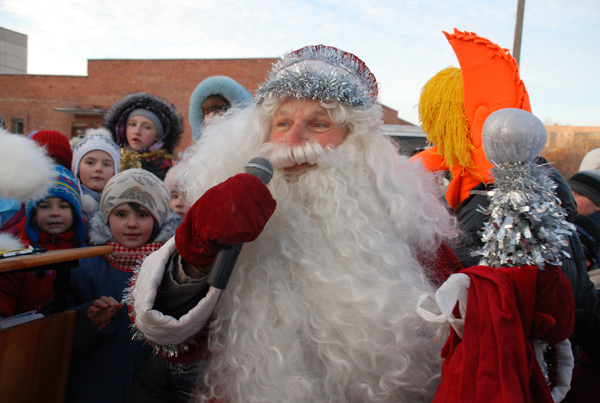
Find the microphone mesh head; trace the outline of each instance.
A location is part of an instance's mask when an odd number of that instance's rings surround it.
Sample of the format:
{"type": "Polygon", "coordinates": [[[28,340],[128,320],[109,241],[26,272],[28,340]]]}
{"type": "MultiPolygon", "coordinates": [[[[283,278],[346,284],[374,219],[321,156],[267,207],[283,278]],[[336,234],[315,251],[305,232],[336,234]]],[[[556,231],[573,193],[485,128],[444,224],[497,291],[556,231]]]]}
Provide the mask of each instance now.
{"type": "Polygon", "coordinates": [[[269,160],[261,157],[253,157],[247,164],[244,169],[244,172],[255,176],[258,178],[266,185],[269,183],[272,178],[273,174],[273,167],[269,160]]]}

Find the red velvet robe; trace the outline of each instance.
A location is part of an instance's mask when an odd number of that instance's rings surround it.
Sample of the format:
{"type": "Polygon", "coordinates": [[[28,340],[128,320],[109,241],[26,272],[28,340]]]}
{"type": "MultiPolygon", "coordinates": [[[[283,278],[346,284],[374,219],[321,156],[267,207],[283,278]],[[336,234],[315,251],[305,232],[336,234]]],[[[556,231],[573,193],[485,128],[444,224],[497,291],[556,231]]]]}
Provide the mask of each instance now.
{"type": "Polygon", "coordinates": [[[442,352],[445,361],[443,365],[442,380],[433,402],[489,402],[493,403],[554,402],[536,359],[532,340],[540,339],[552,345],[568,338],[572,334],[574,323],[574,302],[571,285],[559,267],[547,266],[544,271],[532,266],[495,269],[489,267],[477,266],[460,271],[470,277],[465,325],[462,339],[453,331],[442,352]]]}

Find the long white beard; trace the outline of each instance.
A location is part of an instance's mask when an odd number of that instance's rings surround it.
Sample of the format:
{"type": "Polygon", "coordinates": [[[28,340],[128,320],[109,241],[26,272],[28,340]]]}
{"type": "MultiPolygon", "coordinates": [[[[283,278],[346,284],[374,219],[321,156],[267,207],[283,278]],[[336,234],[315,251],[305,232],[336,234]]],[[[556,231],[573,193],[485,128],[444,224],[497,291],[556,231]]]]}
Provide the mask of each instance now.
{"type": "Polygon", "coordinates": [[[423,269],[416,260],[414,248],[408,246],[414,229],[401,227],[391,217],[390,206],[382,198],[354,148],[343,146],[328,153],[331,164],[327,168],[312,167],[293,177],[277,169],[269,188],[278,203],[277,210],[258,239],[244,246],[228,287],[221,296],[211,327],[209,346],[211,354],[206,381],[214,395],[224,397],[233,403],[250,402],[355,402],[380,401],[409,402],[430,400],[437,385],[441,362],[439,356],[444,337],[434,337],[440,327],[422,322],[415,310],[418,297],[431,289],[423,269]]]}

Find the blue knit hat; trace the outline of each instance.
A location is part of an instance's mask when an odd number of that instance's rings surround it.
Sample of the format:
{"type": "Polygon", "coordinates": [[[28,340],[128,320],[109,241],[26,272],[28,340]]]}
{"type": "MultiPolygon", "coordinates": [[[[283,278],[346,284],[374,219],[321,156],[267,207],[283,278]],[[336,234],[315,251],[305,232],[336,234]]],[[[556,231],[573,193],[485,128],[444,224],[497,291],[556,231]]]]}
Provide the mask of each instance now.
{"type": "Polygon", "coordinates": [[[78,238],[83,244],[86,239],[86,227],[81,214],[82,205],[81,202],[81,195],[78,187],[70,171],[61,166],[55,165],[53,170],[57,171],[57,175],[52,186],[47,191],[44,197],[35,201],[29,201],[26,206],[26,212],[27,218],[25,226],[26,233],[32,243],[36,244],[39,239],[39,230],[37,226],[32,226],[31,223],[33,218],[34,208],[41,201],[49,197],[59,197],[70,203],[73,207],[73,221],[78,238]]]}

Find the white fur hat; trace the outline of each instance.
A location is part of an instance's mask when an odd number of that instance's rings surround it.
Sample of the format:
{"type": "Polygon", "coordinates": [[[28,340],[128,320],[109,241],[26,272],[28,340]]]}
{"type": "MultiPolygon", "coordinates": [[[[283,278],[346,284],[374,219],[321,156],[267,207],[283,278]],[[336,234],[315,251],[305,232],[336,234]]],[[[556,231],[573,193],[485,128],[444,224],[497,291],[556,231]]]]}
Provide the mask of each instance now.
{"type": "Polygon", "coordinates": [[[45,195],[47,189],[52,185],[56,173],[53,169],[53,163],[44,148],[40,146],[34,141],[24,136],[10,133],[0,128],[0,161],[2,161],[2,173],[0,177],[0,197],[7,199],[19,199],[22,203],[32,199],[37,200],[45,195]]]}

